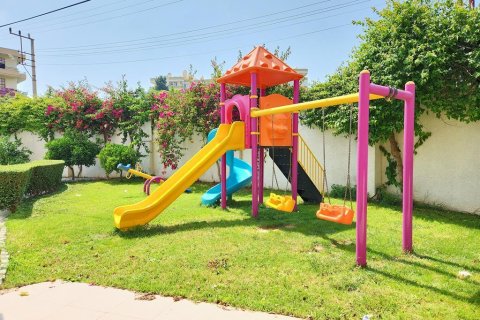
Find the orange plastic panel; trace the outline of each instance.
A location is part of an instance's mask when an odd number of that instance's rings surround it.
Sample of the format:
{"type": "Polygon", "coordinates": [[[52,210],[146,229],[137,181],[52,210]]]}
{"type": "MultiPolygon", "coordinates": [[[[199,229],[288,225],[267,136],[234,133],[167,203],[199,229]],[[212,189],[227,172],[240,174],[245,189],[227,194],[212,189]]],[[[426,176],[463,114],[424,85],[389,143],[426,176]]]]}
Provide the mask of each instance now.
{"type": "MultiPolygon", "coordinates": [[[[284,114],[269,115],[260,117],[260,146],[292,146],[292,117],[291,113],[282,113],[284,114]]],[[[292,104],[293,101],[279,94],[274,94],[260,98],[260,109],[268,109],[280,106],[292,104]]]]}
{"type": "Polygon", "coordinates": [[[258,87],[263,88],[285,83],[303,78],[303,76],[297,72],[283,61],[264,48],[260,46],[255,48],[249,53],[242,58],[239,62],[225,72],[226,73],[220,78],[216,82],[250,86],[251,82],[251,73],[257,73],[257,83],[258,87]]]}
{"type": "Polygon", "coordinates": [[[325,220],[337,223],[349,225],[352,223],[354,216],[354,211],[351,209],[343,205],[333,205],[326,203],[321,203],[319,209],[316,214],[317,219],[325,220]]]}

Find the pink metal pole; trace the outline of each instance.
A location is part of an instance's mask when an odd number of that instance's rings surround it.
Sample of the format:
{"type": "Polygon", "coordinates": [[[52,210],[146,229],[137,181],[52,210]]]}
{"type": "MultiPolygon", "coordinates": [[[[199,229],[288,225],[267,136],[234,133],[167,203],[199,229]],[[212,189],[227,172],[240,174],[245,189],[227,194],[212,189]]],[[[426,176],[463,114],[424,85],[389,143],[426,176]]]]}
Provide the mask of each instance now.
{"type": "Polygon", "coordinates": [[[403,175],[403,229],[402,248],[404,252],[412,252],[412,227],[413,205],[413,169],[414,147],[414,133],[415,111],[415,84],[412,82],[408,82],[405,86],[405,91],[411,93],[411,97],[405,100],[404,107],[404,141],[403,156],[404,160],[403,175]]]}
{"type": "MultiPolygon", "coordinates": [[[[265,148],[261,146],[257,149],[259,149],[259,157],[258,155],[259,163],[259,169],[258,186],[259,204],[263,204],[264,192],[264,158],[265,148]]],[[[266,95],[266,89],[261,87],[260,91],[260,95],[261,97],[266,95]]]]}
{"type": "Polygon", "coordinates": [[[368,164],[368,146],[369,124],[369,93],[370,75],[369,71],[365,70],[360,73],[359,80],[359,93],[358,116],[358,130],[357,163],[357,194],[356,199],[357,203],[356,214],[357,212],[356,229],[356,257],[357,265],[362,266],[366,266],[367,260],[367,249],[366,245],[367,241],[367,186],[368,164]]]}
{"type": "Polygon", "coordinates": [[[264,192],[263,187],[264,189],[264,156],[265,152],[263,147],[259,146],[261,147],[258,147],[259,170],[258,185],[258,204],[263,204],[264,192]]]}
{"type": "MultiPolygon", "coordinates": [[[[299,116],[298,112],[294,112],[292,119],[292,144],[291,167],[291,180],[292,196],[293,200],[297,203],[298,191],[298,187],[297,189],[298,183],[298,136],[299,116]]],[[[299,80],[294,80],[293,93],[293,103],[295,104],[299,102],[300,88],[299,80]]],[[[297,205],[295,204],[295,210],[297,209],[297,205]]]]}
{"type": "Polygon", "coordinates": [[[385,96],[385,97],[391,94],[395,96],[393,97],[400,100],[406,100],[411,98],[412,97],[412,93],[405,90],[397,89],[379,85],[371,83],[369,86],[370,94],[374,94],[378,95],[385,96]]]}
{"type": "MultiPolygon", "coordinates": [[[[257,218],[258,214],[258,202],[259,198],[258,187],[258,138],[258,122],[256,117],[251,117],[251,145],[252,179],[252,216],[257,218]]],[[[251,87],[250,104],[250,108],[257,108],[257,73],[251,73],[251,87]]]]}
{"type": "MultiPolygon", "coordinates": [[[[227,174],[226,169],[226,154],[223,154],[221,160],[221,205],[222,209],[226,209],[227,205],[227,195],[226,178],[227,174]]],[[[221,123],[224,124],[225,122],[225,107],[226,89],[226,85],[222,82],[220,89],[220,102],[221,110],[220,108],[221,116],[221,123]]]]}

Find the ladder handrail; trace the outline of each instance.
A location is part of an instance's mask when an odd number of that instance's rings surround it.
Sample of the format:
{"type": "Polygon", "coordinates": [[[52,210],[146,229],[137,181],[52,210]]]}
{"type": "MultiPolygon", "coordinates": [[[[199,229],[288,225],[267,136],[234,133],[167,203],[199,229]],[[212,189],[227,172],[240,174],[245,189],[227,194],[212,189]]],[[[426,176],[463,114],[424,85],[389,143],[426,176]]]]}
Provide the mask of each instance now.
{"type": "Polygon", "coordinates": [[[324,193],[324,186],[323,181],[324,173],[324,169],[312,151],[308,146],[302,136],[299,133],[298,138],[299,143],[298,154],[298,162],[306,173],[310,178],[317,189],[323,196],[324,193]]]}

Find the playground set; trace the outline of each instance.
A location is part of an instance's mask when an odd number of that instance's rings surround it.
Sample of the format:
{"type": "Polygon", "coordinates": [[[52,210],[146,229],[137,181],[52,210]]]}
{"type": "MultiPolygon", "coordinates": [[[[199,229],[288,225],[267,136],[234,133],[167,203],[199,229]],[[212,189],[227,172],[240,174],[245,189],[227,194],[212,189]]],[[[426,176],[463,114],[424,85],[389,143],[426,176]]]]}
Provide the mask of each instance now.
{"type": "MultiPolygon", "coordinates": [[[[304,202],[318,203],[323,201],[324,170],[298,133],[299,111],[311,109],[358,103],[356,206],[356,264],[366,266],[367,248],[367,195],[369,108],[370,101],[382,98],[404,100],[403,234],[402,247],[405,252],[412,251],[413,171],[415,86],[413,82],[406,83],[404,90],[370,83],[370,71],[363,70],[359,76],[359,92],[351,94],[307,102],[299,103],[299,94],[301,75],[263,47],[256,47],[216,81],[220,83],[220,103],[221,125],[209,134],[208,143],[149,196],[136,204],[117,207],[114,211],[114,220],[116,227],[123,230],[133,227],[146,224],[160,214],[220,158],[221,162],[221,182],[202,196],[202,203],[209,205],[219,201],[222,208],[226,209],[228,197],[241,188],[252,183],[252,217],[258,216],[259,206],[263,202],[264,170],[264,161],[266,149],[274,162],[291,184],[291,195],[271,194],[265,205],[282,211],[291,212],[297,209],[297,197],[301,196],[304,202]],[[293,100],[278,94],[265,95],[267,88],[293,81],[293,100]],[[226,100],[226,84],[250,86],[250,95],[236,95],[226,100]],[[251,166],[242,160],[233,157],[233,150],[251,149],[251,166]],[[235,107],[238,111],[241,120],[233,121],[232,116],[235,107]],[[231,168],[227,179],[227,166],[231,168]]],[[[321,204],[316,217],[334,222],[348,224],[352,222],[354,210],[344,205],[321,204]]]]}

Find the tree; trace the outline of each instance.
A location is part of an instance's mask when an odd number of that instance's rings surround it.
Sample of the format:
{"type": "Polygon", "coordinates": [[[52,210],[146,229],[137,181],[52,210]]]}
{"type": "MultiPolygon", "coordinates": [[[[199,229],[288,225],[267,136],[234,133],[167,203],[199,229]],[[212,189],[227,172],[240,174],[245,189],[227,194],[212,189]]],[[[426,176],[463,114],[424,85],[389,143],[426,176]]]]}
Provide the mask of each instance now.
{"type": "Polygon", "coordinates": [[[65,161],[65,165],[70,169],[73,181],[75,179],[75,175],[73,166],[78,165],[80,168],[78,176],[80,176],[83,166],[90,166],[95,165],[95,159],[100,150],[97,144],[88,140],[87,135],[72,131],[67,131],[62,138],[52,140],[46,144],[47,152],[44,159],[57,160],[61,160],[65,161]]]}
{"type": "Polygon", "coordinates": [[[154,81],[154,89],[159,91],[164,90],[168,90],[167,82],[166,80],[166,76],[158,76],[153,79],[154,81]]]}
{"type": "MultiPolygon", "coordinates": [[[[466,5],[459,5],[453,0],[434,1],[426,0],[417,0],[395,1],[389,0],[383,10],[375,10],[380,19],[368,19],[359,23],[364,29],[359,47],[354,49],[350,60],[340,68],[323,83],[316,84],[307,94],[307,100],[315,99],[355,92],[358,90],[358,73],[365,68],[371,70],[372,82],[402,88],[405,82],[412,80],[416,83],[416,117],[415,132],[417,139],[416,150],[430,135],[418,120],[423,113],[432,112],[439,117],[443,115],[449,118],[467,122],[480,120],[480,33],[478,27],[480,23],[479,9],[469,10],[466,5]]],[[[378,142],[388,162],[387,173],[389,184],[401,186],[403,162],[397,138],[398,134],[403,130],[403,107],[400,101],[375,100],[371,102],[369,143],[373,145],[378,142]]],[[[325,118],[326,126],[338,134],[348,133],[349,106],[341,106],[336,108],[327,108],[325,118]]],[[[310,110],[302,115],[303,120],[307,125],[322,126],[322,110],[310,110]]],[[[354,124],[357,119],[356,107],[354,113],[354,124]]]]}

